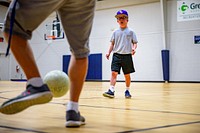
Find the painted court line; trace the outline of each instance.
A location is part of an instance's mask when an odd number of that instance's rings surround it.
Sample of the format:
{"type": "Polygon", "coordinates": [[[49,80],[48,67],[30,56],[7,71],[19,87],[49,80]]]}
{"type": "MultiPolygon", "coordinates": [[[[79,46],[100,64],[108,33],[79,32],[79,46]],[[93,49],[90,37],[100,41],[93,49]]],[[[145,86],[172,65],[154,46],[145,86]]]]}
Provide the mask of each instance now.
{"type": "Polygon", "coordinates": [[[161,126],[148,128],[139,129],[133,130],[124,131],[120,132],[115,132],[118,133],[127,133],[138,132],[142,132],[152,130],[160,129],[174,127],[186,125],[196,124],[200,124],[200,121],[193,121],[195,122],[190,122],[184,123],[174,124],[161,126]]]}
{"type": "Polygon", "coordinates": [[[130,110],[137,111],[152,112],[165,113],[180,114],[191,115],[195,115],[200,116],[200,114],[192,113],[178,112],[169,111],[155,110],[147,110],[143,109],[129,108],[116,108],[112,107],[98,106],[83,105],[79,105],[82,106],[86,107],[101,108],[111,109],[122,110],[130,110]]]}
{"type": "Polygon", "coordinates": [[[30,132],[35,133],[48,133],[46,132],[40,131],[28,129],[22,128],[13,127],[0,125],[0,128],[4,128],[13,130],[22,131],[30,132]]]}

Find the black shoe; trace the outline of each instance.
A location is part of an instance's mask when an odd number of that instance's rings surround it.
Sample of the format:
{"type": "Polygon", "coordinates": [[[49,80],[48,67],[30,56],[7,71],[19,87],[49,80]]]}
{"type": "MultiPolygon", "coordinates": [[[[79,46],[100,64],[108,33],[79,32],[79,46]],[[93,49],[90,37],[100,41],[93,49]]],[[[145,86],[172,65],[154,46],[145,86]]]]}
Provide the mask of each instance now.
{"type": "Polygon", "coordinates": [[[131,96],[129,91],[127,89],[125,92],[125,98],[131,98],[133,96],[131,96]]]}
{"type": "Polygon", "coordinates": [[[114,92],[113,92],[109,89],[108,91],[103,93],[103,96],[111,98],[114,98],[114,92]]]}
{"type": "Polygon", "coordinates": [[[66,112],[66,122],[65,126],[68,127],[80,127],[80,126],[85,124],[85,118],[84,117],[80,115],[80,112],[76,113],[76,111],[72,110],[70,110],[66,112]]]}
{"type": "Polygon", "coordinates": [[[39,87],[33,87],[32,85],[28,85],[23,93],[16,97],[8,100],[1,105],[0,108],[0,112],[4,114],[14,114],[20,112],[29,107],[34,105],[48,103],[53,98],[52,94],[49,90],[48,86],[45,83],[43,86],[39,87]]]}

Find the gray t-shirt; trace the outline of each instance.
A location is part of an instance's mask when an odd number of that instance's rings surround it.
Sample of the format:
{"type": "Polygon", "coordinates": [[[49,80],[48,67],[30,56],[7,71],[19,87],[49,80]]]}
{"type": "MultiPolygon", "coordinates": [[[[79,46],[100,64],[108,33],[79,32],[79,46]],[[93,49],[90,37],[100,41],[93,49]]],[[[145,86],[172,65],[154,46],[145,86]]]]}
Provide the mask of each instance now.
{"type": "Polygon", "coordinates": [[[111,42],[114,41],[113,53],[126,54],[130,54],[132,53],[132,49],[133,43],[137,43],[138,42],[137,39],[136,35],[133,30],[127,27],[127,28],[124,29],[120,28],[114,31],[111,38],[111,42]]]}

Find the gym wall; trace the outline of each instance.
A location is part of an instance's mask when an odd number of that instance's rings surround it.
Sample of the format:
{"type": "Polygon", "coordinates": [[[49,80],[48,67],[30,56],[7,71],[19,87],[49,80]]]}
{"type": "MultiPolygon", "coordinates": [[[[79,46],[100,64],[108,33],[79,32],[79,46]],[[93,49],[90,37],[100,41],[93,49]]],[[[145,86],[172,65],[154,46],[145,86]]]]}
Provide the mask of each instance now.
{"type": "MultiPolygon", "coordinates": [[[[114,16],[118,10],[123,9],[127,10],[129,14],[129,27],[135,31],[138,39],[138,46],[136,55],[133,58],[136,71],[134,74],[131,74],[132,81],[163,81],[161,50],[163,49],[161,11],[160,1],[154,0],[142,3],[138,1],[134,1],[126,0],[122,1],[116,0],[112,5],[112,0],[98,1],[97,4],[92,32],[90,38],[90,42],[91,54],[102,54],[102,80],[106,81],[110,80],[111,73],[110,68],[112,55],[108,61],[105,56],[108,50],[112,33],[118,26],[118,25],[114,16]]],[[[194,35],[200,35],[200,20],[180,22],[177,22],[177,18],[176,14],[177,10],[176,0],[167,0],[167,6],[166,23],[167,27],[166,31],[167,35],[167,48],[170,52],[170,81],[187,82],[200,82],[200,59],[199,61],[200,53],[200,45],[194,45],[194,35]]],[[[70,55],[68,43],[66,40],[56,40],[49,44],[44,38],[45,24],[52,22],[55,18],[55,13],[53,13],[41,24],[33,34],[33,38],[29,41],[35,54],[35,58],[40,69],[41,75],[44,76],[48,71],[56,69],[62,70],[63,62],[63,55],[70,55]]],[[[8,80],[16,78],[15,67],[17,64],[11,53],[10,58],[10,69],[8,73],[8,80]]],[[[5,52],[6,45],[4,43],[0,43],[0,47],[1,53],[5,52]]],[[[122,74],[118,76],[118,81],[124,81],[124,76],[122,74]]],[[[1,21],[3,20],[1,14],[1,21]]],[[[0,64],[2,64],[1,60],[0,64]]]]}

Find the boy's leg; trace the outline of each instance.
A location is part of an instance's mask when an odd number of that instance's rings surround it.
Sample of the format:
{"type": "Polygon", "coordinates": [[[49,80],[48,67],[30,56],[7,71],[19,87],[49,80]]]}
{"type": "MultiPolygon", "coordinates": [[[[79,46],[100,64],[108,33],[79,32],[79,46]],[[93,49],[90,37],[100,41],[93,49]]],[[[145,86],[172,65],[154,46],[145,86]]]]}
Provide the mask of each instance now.
{"type": "Polygon", "coordinates": [[[125,94],[125,98],[131,98],[132,97],[129,91],[130,87],[131,79],[130,74],[126,74],[124,75],[125,79],[126,89],[125,94]]]}
{"type": "Polygon", "coordinates": [[[130,73],[134,73],[135,71],[133,63],[132,56],[130,53],[129,55],[125,55],[123,58],[123,64],[124,64],[122,68],[124,74],[126,86],[125,97],[127,98],[131,98],[131,96],[129,90],[130,85],[131,81],[130,73]]]}
{"type": "Polygon", "coordinates": [[[107,92],[105,92],[104,91],[103,96],[111,98],[114,98],[114,94],[115,90],[114,92],[114,86],[115,86],[118,73],[119,72],[112,71],[110,82],[110,87],[107,92]]]}
{"type": "Polygon", "coordinates": [[[117,78],[118,72],[112,71],[110,82],[110,85],[115,86],[117,78]]]}
{"type": "Polygon", "coordinates": [[[126,74],[124,75],[125,79],[126,88],[129,88],[130,87],[131,79],[130,74],[126,74]]]}
{"type": "Polygon", "coordinates": [[[116,83],[118,73],[119,75],[120,73],[121,66],[121,62],[120,58],[121,58],[119,54],[114,53],[112,58],[111,69],[112,73],[111,74],[110,85],[110,89],[108,89],[108,91],[103,93],[103,96],[111,98],[114,98],[114,87],[116,83]]]}

